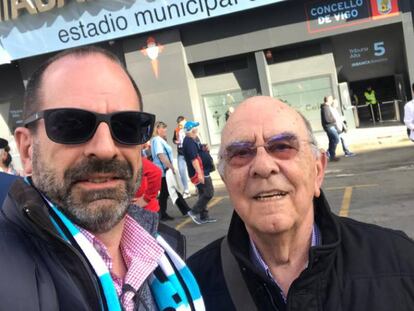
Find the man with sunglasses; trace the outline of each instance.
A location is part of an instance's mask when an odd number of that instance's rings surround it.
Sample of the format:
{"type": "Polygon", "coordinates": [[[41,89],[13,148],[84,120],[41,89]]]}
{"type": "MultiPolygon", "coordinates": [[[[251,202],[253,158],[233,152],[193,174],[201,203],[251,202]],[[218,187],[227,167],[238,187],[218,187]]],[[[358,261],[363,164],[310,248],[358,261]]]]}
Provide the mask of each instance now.
{"type": "Polygon", "coordinates": [[[383,228],[336,216],[332,213],[321,189],[327,162],[326,154],[318,149],[309,123],[295,110],[278,100],[268,97],[252,97],[240,105],[230,117],[222,133],[218,170],[226,186],[234,210],[227,236],[214,242],[189,258],[188,263],[199,283],[207,309],[216,311],[249,310],[293,310],[297,311],[338,310],[346,311],[365,310],[412,310],[414,305],[414,242],[402,232],[383,228]]]}
{"type": "Polygon", "coordinates": [[[3,205],[0,217],[0,265],[3,271],[0,286],[1,309],[8,310],[177,310],[204,310],[203,302],[193,276],[177,253],[167,244],[166,239],[183,253],[184,243],[180,234],[172,229],[160,226],[157,231],[158,220],[156,215],[130,203],[141,181],[141,145],[148,141],[153,130],[155,115],[142,112],[142,98],[132,78],[113,54],[95,47],[81,47],[58,54],[41,66],[28,81],[24,109],[24,126],[16,129],[15,134],[26,177],[14,182],[3,205]]]}

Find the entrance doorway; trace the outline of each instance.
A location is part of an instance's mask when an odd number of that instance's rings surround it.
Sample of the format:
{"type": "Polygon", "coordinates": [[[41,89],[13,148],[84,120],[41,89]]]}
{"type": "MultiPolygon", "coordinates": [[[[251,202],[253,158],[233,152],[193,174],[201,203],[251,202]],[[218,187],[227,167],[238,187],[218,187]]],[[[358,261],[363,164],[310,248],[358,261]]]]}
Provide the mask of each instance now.
{"type": "Polygon", "coordinates": [[[352,104],[357,106],[358,115],[361,128],[362,127],[366,127],[378,125],[382,125],[383,122],[390,121],[397,121],[399,114],[397,114],[394,102],[398,98],[396,90],[395,76],[387,76],[366,80],[354,81],[349,83],[352,104]],[[375,91],[377,101],[380,106],[380,122],[374,122],[372,116],[371,107],[366,102],[364,93],[369,86],[375,91]]]}

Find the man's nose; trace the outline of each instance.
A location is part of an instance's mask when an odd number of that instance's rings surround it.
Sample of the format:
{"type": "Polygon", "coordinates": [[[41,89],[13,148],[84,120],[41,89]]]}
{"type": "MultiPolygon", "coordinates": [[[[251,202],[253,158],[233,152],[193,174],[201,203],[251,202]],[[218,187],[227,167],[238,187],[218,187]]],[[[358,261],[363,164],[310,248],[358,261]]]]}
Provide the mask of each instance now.
{"type": "Polygon", "coordinates": [[[256,155],[252,160],[250,173],[253,177],[257,176],[258,177],[266,178],[273,174],[278,174],[280,171],[279,164],[276,158],[271,155],[267,151],[264,146],[258,146],[257,149],[256,155]]]}
{"type": "Polygon", "coordinates": [[[98,126],[93,136],[85,145],[84,153],[88,157],[96,157],[102,159],[112,159],[117,157],[119,151],[114,140],[113,140],[109,126],[105,122],[101,122],[98,126]]]}

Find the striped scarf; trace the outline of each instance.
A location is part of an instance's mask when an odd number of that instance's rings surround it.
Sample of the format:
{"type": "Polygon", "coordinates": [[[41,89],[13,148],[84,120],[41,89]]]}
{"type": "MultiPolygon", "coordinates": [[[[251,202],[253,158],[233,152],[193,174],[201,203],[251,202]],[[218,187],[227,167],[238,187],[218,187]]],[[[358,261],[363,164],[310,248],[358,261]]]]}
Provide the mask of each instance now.
{"type": "Polygon", "coordinates": [[[178,256],[167,242],[158,234],[156,238],[160,245],[164,248],[166,255],[164,255],[158,263],[159,265],[150,278],[150,286],[159,310],[166,310],[189,311],[191,310],[204,311],[205,307],[199,288],[193,275],[182,259],[178,256]]]}
{"type": "MultiPolygon", "coordinates": [[[[165,252],[159,260],[158,266],[150,277],[149,285],[155,301],[160,311],[166,310],[170,311],[174,310],[181,311],[205,311],[205,306],[199,288],[193,275],[184,262],[160,235],[157,235],[156,240],[163,247],[165,252]]],[[[50,218],[56,229],[62,238],[79,250],[90,263],[100,283],[101,293],[101,310],[118,311],[122,310],[118,296],[109,271],[103,260],[93,246],[76,226],[53,204],[45,198],[50,207],[50,218]]]]}

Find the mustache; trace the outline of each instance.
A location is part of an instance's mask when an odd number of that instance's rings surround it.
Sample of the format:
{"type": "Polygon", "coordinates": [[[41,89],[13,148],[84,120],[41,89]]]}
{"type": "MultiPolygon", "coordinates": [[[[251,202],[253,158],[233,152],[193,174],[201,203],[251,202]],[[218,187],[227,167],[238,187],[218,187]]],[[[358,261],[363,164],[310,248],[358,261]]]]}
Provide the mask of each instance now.
{"type": "Polygon", "coordinates": [[[127,161],[123,161],[116,159],[103,160],[96,158],[92,158],[90,159],[86,159],[76,165],[66,170],[64,174],[64,179],[66,182],[73,183],[77,181],[82,180],[88,179],[91,175],[96,174],[110,174],[117,178],[127,180],[133,178],[133,170],[131,165],[127,161]]]}

